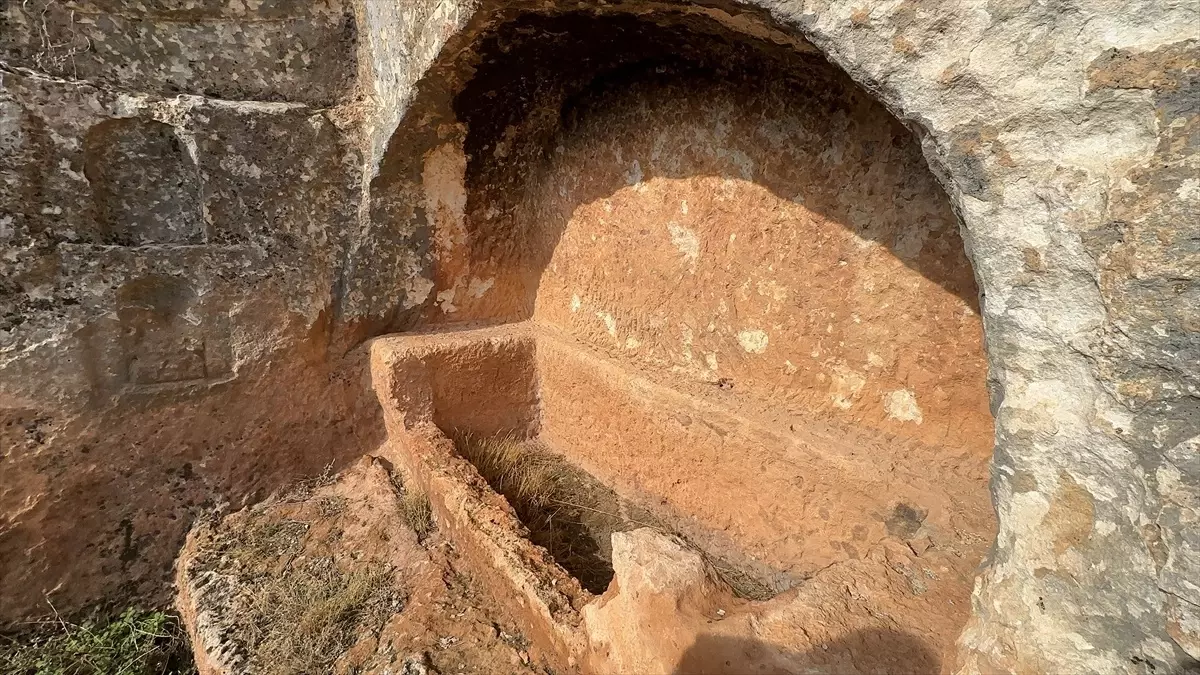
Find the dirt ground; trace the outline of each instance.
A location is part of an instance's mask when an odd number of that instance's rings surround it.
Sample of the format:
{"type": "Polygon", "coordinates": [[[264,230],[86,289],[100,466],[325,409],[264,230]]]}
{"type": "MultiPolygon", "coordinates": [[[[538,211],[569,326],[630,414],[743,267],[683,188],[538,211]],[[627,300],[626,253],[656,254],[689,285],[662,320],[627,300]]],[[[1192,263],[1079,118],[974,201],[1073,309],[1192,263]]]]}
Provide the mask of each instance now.
{"type": "Polygon", "coordinates": [[[458,564],[455,548],[432,524],[428,510],[419,508],[424,495],[406,494],[382,461],[366,456],[335,481],[329,478],[300,485],[288,494],[193,530],[179,562],[179,609],[191,634],[201,675],[230,672],[371,674],[480,673],[536,674],[546,672],[530,660],[527,641],[515,627],[506,625],[458,564]]]}

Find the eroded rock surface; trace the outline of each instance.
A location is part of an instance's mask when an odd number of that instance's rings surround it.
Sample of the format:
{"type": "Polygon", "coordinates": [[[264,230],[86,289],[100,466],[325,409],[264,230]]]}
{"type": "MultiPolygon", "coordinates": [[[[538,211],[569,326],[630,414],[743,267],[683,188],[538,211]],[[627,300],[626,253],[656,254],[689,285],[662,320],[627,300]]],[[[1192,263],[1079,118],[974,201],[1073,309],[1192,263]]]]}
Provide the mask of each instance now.
{"type": "Polygon", "coordinates": [[[336,282],[341,230],[353,214],[359,156],[351,138],[319,111],[295,104],[238,103],[200,97],[162,98],[122,93],[89,84],[0,69],[0,234],[6,254],[0,260],[0,438],[4,476],[0,486],[0,612],[7,620],[48,609],[45,595],[58,588],[80,605],[106,598],[164,600],[171,560],[192,519],[227,505],[237,508],[261,500],[281,486],[362,454],[380,441],[376,406],[369,396],[363,359],[334,337],[331,297],[336,282]]]}
{"type": "MultiPolygon", "coordinates": [[[[480,36],[530,25],[521,15],[575,13],[567,41],[596,43],[597,65],[618,64],[634,45],[589,23],[600,14],[677,28],[698,23],[730,44],[756,38],[790,54],[823,55],[913,132],[956,217],[978,290],[995,437],[990,488],[999,531],[980,578],[958,661],[964,672],[1162,673],[1194,670],[1199,651],[1196,437],[1200,434],[1197,134],[1198,9],[1189,2],[1026,2],[762,0],[746,4],[639,3],[585,5],[441,1],[252,3],[33,0],[4,3],[0,22],[0,620],[47,612],[46,594],[65,612],[100,599],[162,601],[173,556],[193,518],[226,504],[239,508],[331,463],[339,466],[379,446],[383,433],[359,344],[367,337],[404,329],[495,292],[486,275],[453,283],[461,269],[438,253],[461,236],[471,205],[467,137],[489,123],[505,127],[534,112],[552,130],[561,112],[519,87],[505,118],[485,87],[476,99],[457,99],[480,65],[480,36]]],[[[862,384],[864,422],[924,432],[937,427],[918,389],[862,384]]],[[[704,240],[677,218],[644,242],[703,274],[704,240]]],[[[750,362],[780,346],[767,327],[746,325],[725,336],[750,362]]],[[[811,401],[854,403],[855,379],[843,376],[844,387],[805,392],[811,401]]],[[[627,156],[631,184],[659,189],[651,161],[627,156]]],[[[603,311],[588,306],[594,337],[612,338],[603,311]]],[[[666,368],[688,362],[681,350],[662,359],[666,368]]],[[[600,203],[571,216],[596,221],[600,203]]],[[[560,270],[564,288],[586,273],[560,270]]],[[[557,311],[565,316],[574,302],[564,293],[557,311]]],[[[813,279],[835,279],[837,270],[821,268],[813,279]]],[[[710,365],[697,348],[692,366],[710,365]]]]}
{"type": "MultiPolygon", "coordinates": [[[[946,479],[947,473],[926,464],[923,472],[907,467],[900,451],[881,472],[857,457],[888,457],[889,445],[842,427],[837,437],[797,428],[788,436],[706,400],[693,398],[562,341],[536,324],[520,323],[486,328],[389,336],[372,341],[373,377],[389,427],[389,441],[380,452],[418,477],[478,578],[487,578],[499,604],[520,609],[531,638],[564,665],[589,663],[597,651],[579,617],[608,604],[606,627],[630,621],[624,643],[646,642],[638,665],[596,664],[595,672],[647,667],[663,672],[682,654],[653,641],[672,621],[681,622],[678,649],[709,616],[686,612],[676,617],[635,590],[625,595],[629,582],[593,574],[601,563],[611,573],[618,563],[608,533],[651,527],[685,540],[741,599],[740,613],[775,626],[770,632],[740,635],[742,641],[789,654],[805,652],[819,625],[824,641],[857,643],[861,631],[880,631],[907,645],[913,661],[889,656],[887,649],[862,643],[853,658],[873,669],[952,670],[955,641],[968,617],[973,578],[991,535],[979,486],[946,479]],[[657,492],[654,478],[662,465],[674,468],[665,484],[680,490],[657,492]],[[604,471],[591,474],[574,463],[581,459],[604,471]],[[605,495],[572,487],[586,484],[600,486],[605,495]],[[565,396],[557,379],[576,383],[565,396]],[[754,473],[746,468],[771,463],[771,470],[754,473]],[[689,455],[683,462],[670,452],[682,447],[689,455]]],[[[658,562],[650,553],[627,573],[653,575],[658,562]]]]}

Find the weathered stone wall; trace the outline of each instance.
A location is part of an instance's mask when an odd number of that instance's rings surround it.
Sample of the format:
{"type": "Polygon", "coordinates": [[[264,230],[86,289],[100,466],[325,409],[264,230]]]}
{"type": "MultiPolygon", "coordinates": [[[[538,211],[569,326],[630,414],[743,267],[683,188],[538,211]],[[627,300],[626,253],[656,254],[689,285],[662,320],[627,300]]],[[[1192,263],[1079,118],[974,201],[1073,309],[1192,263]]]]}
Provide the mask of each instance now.
{"type": "Polygon", "coordinates": [[[9,4],[0,24],[5,30],[2,47],[6,62],[54,76],[87,81],[106,87],[162,95],[191,94],[231,100],[256,100],[328,105],[338,102],[355,81],[356,31],[352,4],[343,0],[318,0],[313,2],[206,0],[132,2],[128,0],[33,0],[9,4]]]}
{"type": "Polygon", "coordinates": [[[192,520],[215,509],[256,501],[281,485],[360,455],[379,441],[377,413],[361,357],[336,336],[334,298],[348,234],[356,225],[362,161],[356,130],[338,127],[337,115],[312,106],[342,99],[354,75],[353,28],[342,10],[318,9],[297,15],[213,5],[187,11],[110,3],[102,9],[52,2],[44,15],[36,3],[9,3],[0,37],[9,60],[0,72],[0,415],[0,621],[57,609],[67,613],[95,600],[161,602],[167,595],[172,558],[192,520]],[[59,60],[70,15],[84,50],[59,60]]]}
{"type": "MultiPolygon", "coordinates": [[[[429,150],[449,142],[443,168],[467,133],[450,102],[475,65],[447,66],[433,59],[466,51],[485,26],[519,9],[370,1],[352,9],[330,3],[160,6],[135,3],[6,3],[0,41],[4,54],[0,100],[0,407],[5,418],[0,449],[0,606],[6,619],[35,611],[52,588],[66,609],[102,596],[155,596],[187,521],[210,500],[238,501],[370,446],[375,410],[357,395],[359,371],[340,356],[363,336],[412,324],[421,313],[438,311],[430,208],[454,216],[456,193],[439,188],[428,201],[421,175],[429,150]],[[355,95],[363,105],[362,128],[340,127],[352,107],[325,108],[355,95]]],[[[1180,672],[1200,656],[1197,436],[1200,432],[1200,267],[1197,171],[1198,8],[1189,2],[1027,2],[763,0],[757,4],[791,40],[803,36],[921,136],[924,154],[951,199],[979,285],[996,434],[992,489],[1001,528],[960,646],[965,671],[1180,672]]],[[[737,7],[725,7],[728,27],[760,31],[737,7]]]]}

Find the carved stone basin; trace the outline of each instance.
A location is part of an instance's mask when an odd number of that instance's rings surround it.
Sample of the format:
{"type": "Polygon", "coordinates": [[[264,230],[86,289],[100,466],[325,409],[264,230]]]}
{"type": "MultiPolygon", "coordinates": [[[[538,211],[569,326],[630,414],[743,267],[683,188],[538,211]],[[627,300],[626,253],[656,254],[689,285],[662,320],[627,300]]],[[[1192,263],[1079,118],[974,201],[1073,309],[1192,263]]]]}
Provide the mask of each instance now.
{"type": "Polygon", "coordinates": [[[779,673],[810,665],[927,672],[937,670],[966,618],[974,570],[990,540],[991,516],[979,466],[947,458],[947,448],[792,415],[773,417],[720,402],[732,392],[714,386],[706,396],[674,390],[534,323],[387,337],[372,344],[373,375],[390,429],[386,455],[413,476],[429,494],[441,527],[448,528],[467,561],[501,606],[513,609],[547,659],[593,672],[667,672],[697,659],[718,664],[702,672],[744,672],[757,664],[779,673]],[[533,438],[652,515],[655,528],[612,534],[614,581],[600,598],[588,593],[546,550],[533,545],[512,509],[459,454],[445,431],[533,438]],[[714,564],[735,569],[771,587],[773,598],[740,598],[714,564]],[[721,655],[729,656],[730,668],[718,667],[721,655]]]}

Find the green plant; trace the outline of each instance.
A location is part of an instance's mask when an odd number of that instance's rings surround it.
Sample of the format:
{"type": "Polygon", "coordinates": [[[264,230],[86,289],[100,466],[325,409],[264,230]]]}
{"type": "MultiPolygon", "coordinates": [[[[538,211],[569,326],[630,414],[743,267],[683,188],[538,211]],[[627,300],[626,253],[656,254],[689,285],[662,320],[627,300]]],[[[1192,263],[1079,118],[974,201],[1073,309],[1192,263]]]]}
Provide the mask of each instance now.
{"type": "Polygon", "coordinates": [[[177,619],[163,612],[143,611],[129,608],[115,618],[96,616],[76,625],[58,618],[40,622],[15,635],[0,636],[0,672],[10,675],[183,675],[195,672],[187,639],[177,619]]]}

